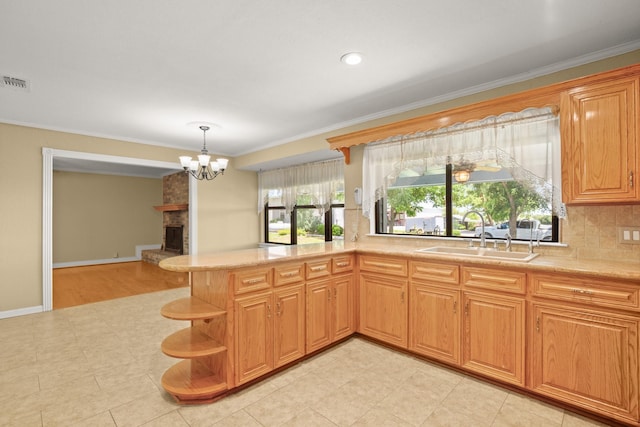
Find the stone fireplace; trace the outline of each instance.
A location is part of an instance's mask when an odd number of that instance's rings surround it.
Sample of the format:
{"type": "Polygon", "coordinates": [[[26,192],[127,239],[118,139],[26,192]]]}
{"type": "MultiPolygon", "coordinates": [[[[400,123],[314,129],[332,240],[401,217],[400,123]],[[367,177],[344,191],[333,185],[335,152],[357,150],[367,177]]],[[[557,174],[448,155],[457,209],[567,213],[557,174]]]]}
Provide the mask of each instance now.
{"type": "Polygon", "coordinates": [[[159,206],[154,206],[155,209],[162,212],[163,219],[162,230],[158,231],[162,233],[162,239],[161,248],[156,250],[142,250],[142,260],[148,262],[156,264],[165,258],[189,253],[189,219],[188,210],[189,190],[188,175],[183,172],[179,172],[174,174],[163,177],[163,205],[159,206]]]}

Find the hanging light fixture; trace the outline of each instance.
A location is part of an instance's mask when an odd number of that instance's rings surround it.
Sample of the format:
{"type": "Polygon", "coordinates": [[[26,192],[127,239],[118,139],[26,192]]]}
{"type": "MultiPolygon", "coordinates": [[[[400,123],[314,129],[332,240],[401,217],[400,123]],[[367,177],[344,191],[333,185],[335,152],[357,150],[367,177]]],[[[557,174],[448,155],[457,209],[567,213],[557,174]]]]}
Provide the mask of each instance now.
{"type": "Polygon", "coordinates": [[[454,165],[452,173],[455,180],[460,183],[465,183],[469,181],[472,172],[475,168],[476,164],[468,162],[461,158],[460,162],[458,164],[454,165]]]}
{"type": "Polygon", "coordinates": [[[181,165],[186,173],[188,173],[198,180],[213,180],[218,176],[223,174],[228,165],[228,159],[222,158],[218,158],[214,161],[210,161],[211,157],[208,153],[206,145],[206,133],[211,127],[202,125],[198,127],[203,131],[203,147],[197,160],[192,160],[192,157],[188,156],[181,156],[179,157],[181,165]]]}

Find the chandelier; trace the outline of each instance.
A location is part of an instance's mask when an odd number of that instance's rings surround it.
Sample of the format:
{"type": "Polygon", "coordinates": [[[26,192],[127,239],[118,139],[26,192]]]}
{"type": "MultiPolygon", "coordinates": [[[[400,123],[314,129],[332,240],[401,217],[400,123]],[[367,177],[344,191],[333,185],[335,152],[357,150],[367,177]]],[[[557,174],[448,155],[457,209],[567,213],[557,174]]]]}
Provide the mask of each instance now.
{"type": "Polygon", "coordinates": [[[228,159],[222,158],[218,158],[214,161],[210,161],[211,157],[208,153],[206,145],[206,132],[211,128],[203,125],[198,127],[203,131],[203,147],[197,160],[192,160],[192,157],[188,156],[181,156],[179,157],[181,165],[186,173],[188,173],[195,178],[199,180],[214,180],[218,175],[223,175],[228,163],[228,159]]]}

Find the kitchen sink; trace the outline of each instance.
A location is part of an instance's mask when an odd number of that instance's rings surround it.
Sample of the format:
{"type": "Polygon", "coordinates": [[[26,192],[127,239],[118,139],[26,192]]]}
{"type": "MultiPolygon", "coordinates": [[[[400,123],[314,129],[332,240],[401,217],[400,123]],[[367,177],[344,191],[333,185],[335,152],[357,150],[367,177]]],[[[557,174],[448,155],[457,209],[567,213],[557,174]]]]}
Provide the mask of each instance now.
{"type": "Polygon", "coordinates": [[[498,251],[494,249],[476,247],[472,248],[448,247],[445,246],[441,247],[438,246],[434,247],[418,249],[417,252],[464,257],[468,257],[503,260],[522,262],[528,262],[540,255],[537,253],[511,252],[502,251],[498,251]]]}

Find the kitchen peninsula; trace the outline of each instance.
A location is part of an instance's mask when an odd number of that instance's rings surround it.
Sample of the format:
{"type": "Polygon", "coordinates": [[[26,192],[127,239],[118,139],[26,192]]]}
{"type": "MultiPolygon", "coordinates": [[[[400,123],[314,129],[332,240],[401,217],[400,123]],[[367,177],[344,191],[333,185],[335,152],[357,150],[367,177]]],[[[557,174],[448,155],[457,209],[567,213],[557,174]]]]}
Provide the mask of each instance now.
{"type": "Polygon", "coordinates": [[[190,273],[191,296],[165,305],[160,311],[167,318],[191,321],[191,326],[166,338],[161,345],[164,353],[182,360],[163,374],[162,385],[179,403],[202,403],[212,401],[237,388],[357,333],[397,348],[570,407],[633,425],[639,425],[638,331],[640,320],[640,267],[636,264],[588,261],[542,255],[528,262],[418,251],[416,246],[336,242],[323,244],[268,247],[205,255],[172,257],[159,263],[163,269],[190,273]]]}

